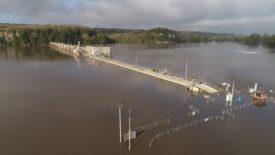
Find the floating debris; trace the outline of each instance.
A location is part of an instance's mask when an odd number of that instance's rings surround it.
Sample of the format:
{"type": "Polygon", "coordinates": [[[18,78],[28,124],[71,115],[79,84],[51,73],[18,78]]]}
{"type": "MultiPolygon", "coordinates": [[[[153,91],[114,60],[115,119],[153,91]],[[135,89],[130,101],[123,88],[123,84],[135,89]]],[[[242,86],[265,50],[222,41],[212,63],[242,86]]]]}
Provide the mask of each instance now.
{"type": "Polygon", "coordinates": [[[204,98],[208,100],[209,98],[210,100],[210,96],[208,95],[203,95],[204,98]]]}

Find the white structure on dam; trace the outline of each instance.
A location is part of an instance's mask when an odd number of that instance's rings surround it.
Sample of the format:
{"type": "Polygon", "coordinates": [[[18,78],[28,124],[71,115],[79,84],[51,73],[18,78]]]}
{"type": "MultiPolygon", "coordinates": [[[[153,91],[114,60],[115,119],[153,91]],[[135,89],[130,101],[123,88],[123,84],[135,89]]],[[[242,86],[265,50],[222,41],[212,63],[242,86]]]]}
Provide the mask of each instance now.
{"type": "Polygon", "coordinates": [[[112,56],[111,53],[110,47],[98,47],[87,46],[83,47],[83,48],[87,55],[95,56],[99,56],[110,57],[112,56]]]}
{"type": "Polygon", "coordinates": [[[112,57],[110,47],[98,47],[90,46],[80,47],[80,43],[79,42],[77,46],[73,45],[64,44],[62,43],[50,42],[50,46],[55,48],[59,50],[59,51],[61,50],[67,52],[71,54],[78,55],[95,56],[109,57],[110,59],[111,55],[112,57]]]}

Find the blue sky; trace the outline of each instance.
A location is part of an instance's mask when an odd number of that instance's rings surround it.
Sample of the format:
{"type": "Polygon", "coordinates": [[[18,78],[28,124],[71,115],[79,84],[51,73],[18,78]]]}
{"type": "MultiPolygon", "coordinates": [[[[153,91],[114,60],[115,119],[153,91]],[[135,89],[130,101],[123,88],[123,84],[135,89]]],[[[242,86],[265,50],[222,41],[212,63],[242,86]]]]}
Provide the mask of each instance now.
{"type": "Polygon", "coordinates": [[[243,34],[258,33],[275,33],[275,0],[186,0],[57,0],[0,0],[0,22],[5,23],[13,23],[58,24],[75,24],[89,26],[93,27],[99,25],[100,27],[113,28],[142,28],[165,27],[177,30],[188,31],[202,31],[243,34]]]}

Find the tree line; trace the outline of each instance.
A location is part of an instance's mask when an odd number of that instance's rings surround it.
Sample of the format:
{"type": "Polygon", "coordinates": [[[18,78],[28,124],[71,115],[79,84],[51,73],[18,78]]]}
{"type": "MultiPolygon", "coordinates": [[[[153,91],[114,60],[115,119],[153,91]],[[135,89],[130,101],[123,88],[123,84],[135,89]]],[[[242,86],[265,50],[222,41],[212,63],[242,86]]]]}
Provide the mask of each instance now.
{"type": "Polygon", "coordinates": [[[267,47],[274,48],[275,46],[275,35],[271,35],[265,34],[263,35],[255,33],[247,36],[241,35],[227,36],[216,38],[215,41],[220,42],[235,42],[245,44],[251,46],[257,46],[262,45],[267,47]]]}
{"type": "Polygon", "coordinates": [[[79,40],[83,45],[92,44],[107,44],[114,43],[114,40],[113,40],[103,33],[103,32],[86,27],[76,26],[36,26],[32,27],[24,26],[18,26],[16,27],[8,27],[4,29],[0,27],[0,46],[28,46],[47,45],[51,42],[62,42],[70,44],[77,44],[79,40]]]}
{"type": "Polygon", "coordinates": [[[111,38],[120,43],[129,43],[148,44],[152,44],[171,43],[176,43],[180,42],[179,36],[177,33],[177,32],[164,28],[153,28],[155,29],[145,30],[139,30],[115,31],[112,30],[112,31],[107,32],[111,38]]]}
{"type": "Polygon", "coordinates": [[[161,43],[206,43],[215,41],[216,42],[233,42],[245,44],[251,46],[257,46],[261,44],[268,47],[275,47],[275,35],[270,35],[266,34],[262,35],[258,34],[252,34],[247,36],[243,35],[223,34],[208,33],[198,32],[186,32],[174,31],[164,28],[155,28],[157,29],[145,30],[133,30],[123,31],[121,30],[118,32],[111,30],[110,31],[104,30],[108,35],[117,42],[124,43],[132,43],[147,44],[154,43],[152,44],[161,43]]]}
{"type": "Polygon", "coordinates": [[[166,28],[156,28],[148,30],[138,30],[116,29],[93,28],[81,26],[69,25],[34,25],[4,24],[0,24],[0,46],[35,46],[48,45],[50,41],[57,42],[61,42],[71,44],[77,44],[79,40],[83,45],[96,44],[126,43],[137,44],[156,44],[179,43],[198,43],[205,42],[203,43],[212,42],[235,42],[245,44],[252,46],[257,46],[261,44],[268,47],[275,47],[275,35],[270,35],[266,34],[262,35],[258,34],[252,34],[248,36],[243,35],[221,34],[210,33],[196,32],[183,32],[170,30],[166,28]]]}

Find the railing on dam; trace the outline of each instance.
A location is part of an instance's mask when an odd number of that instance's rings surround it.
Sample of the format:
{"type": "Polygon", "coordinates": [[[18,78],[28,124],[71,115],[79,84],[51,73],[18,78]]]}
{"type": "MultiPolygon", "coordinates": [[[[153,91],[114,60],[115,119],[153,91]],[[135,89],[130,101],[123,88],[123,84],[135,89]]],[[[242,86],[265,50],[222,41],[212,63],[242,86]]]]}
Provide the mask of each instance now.
{"type": "Polygon", "coordinates": [[[152,147],[153,144],[162,137],[165,136],[179,132],[183,130],[183,129],[195,127],[199,125],[207,123],[211,121],[218,120],[224,120],[224,117],[222,116],[211,116],[207,117],[203,119],[197,120],[183,125],[166,131],[160,133],[151,138],[150,142],[149,143],[149,147],[152,147]]]}

